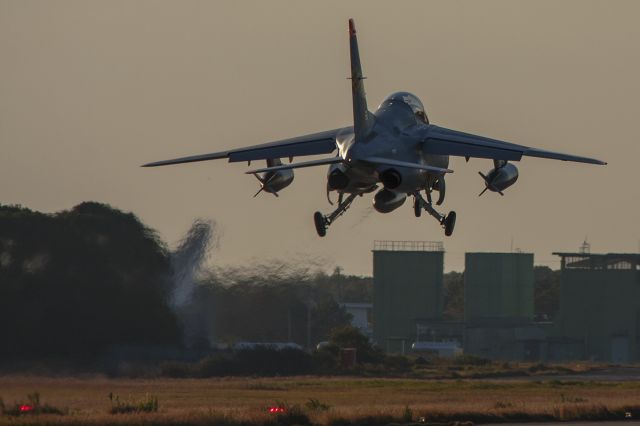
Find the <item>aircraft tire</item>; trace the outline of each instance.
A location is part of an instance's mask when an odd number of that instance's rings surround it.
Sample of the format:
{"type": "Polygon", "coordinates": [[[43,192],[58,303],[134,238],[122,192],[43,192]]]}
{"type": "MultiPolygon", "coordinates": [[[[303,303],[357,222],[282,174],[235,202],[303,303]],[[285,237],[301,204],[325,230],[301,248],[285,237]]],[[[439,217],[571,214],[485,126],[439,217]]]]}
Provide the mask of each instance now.
{"type": "Polygon", "coordinates": [[[323,237],[326,235],[326,226],[324,217],[321,212],[315,212],[314,215],[314,222],[315,226],[318,236],[323,237]]]}
{"type": "Polygon", "coordinates": [[[451,211],[446,217],[444,222],[445,230],[445,235],[447,236],[451,236],[454,230],[455,225],[456,221],[456,215],[455,211],[451,211]]]}
{"type": "Polygon", "coordinates": [[[422,207],[420,202],[416,199],[415,201],[414,199],[414,214],[416,218],[419,218],[421,215],[422,211],[422,207]]]}

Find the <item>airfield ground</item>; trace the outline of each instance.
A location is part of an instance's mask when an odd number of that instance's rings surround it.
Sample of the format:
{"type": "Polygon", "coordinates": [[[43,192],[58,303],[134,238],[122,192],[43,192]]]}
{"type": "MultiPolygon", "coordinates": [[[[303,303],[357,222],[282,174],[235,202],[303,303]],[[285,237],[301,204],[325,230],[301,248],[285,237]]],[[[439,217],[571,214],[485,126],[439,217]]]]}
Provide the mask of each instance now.
{"type": "Polygon", "coordinates": [[[638,420],[640,416],[640,380],[619,381],[603,375],[600,381],[597,377],[508,379],[492,380],[444,380],[323,377],[180,379],[113,379],[102,377],[64,378],[13,376],[0,377],[0,394],[6,406],[24,402],[28,393],[39,392],[42,403],[63,409],[67,414],[0,416],[0,425],[37,424],[154,424],[158,425],[287,424],[305,423],[305,418],[313,424],[350,425],[423,422],[432,423],[468,422],[481,423],[536,421],[599,420],[638,420]],[[149,395],[158,398],[158,412],[133,414],[108,414],[112,404],[107,396],[111,393],[119,396],[122,401],[137,401],[149,395]],[[285,405],[291,414],[270,414],[267,407],[285,405]]]}

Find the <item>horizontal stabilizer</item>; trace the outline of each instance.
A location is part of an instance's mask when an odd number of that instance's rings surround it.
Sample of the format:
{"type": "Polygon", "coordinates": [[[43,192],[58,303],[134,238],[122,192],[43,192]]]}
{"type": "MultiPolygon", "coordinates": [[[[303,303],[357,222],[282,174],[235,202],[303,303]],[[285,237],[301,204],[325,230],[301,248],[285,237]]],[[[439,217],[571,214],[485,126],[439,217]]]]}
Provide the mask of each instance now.
{"type": "Polygon", "coordinates": [[[402,161],[379,157],[368,157],[361,160],[374,164],[409,168],[425,170],[431,172],[440,174],[449,173],[453,173],[453,170],[432,166],[416,163],[402,161]]]}
{"type": "Polygon", "coordinates": [[[303,168],[340,163],[344,160],[339,157],[334,157],[330,158],[297,163],[288,164],[251,170],[244,173],[248,174],[252,174],[268,172],[293,169],[298,168],[303,168]]]}

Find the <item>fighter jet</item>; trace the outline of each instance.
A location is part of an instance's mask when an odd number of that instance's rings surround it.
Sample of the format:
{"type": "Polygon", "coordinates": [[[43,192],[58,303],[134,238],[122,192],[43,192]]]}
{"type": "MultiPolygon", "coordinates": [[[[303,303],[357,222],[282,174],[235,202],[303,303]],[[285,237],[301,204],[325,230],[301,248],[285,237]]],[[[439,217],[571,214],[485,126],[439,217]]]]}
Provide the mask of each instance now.
{"type": "Polygon", "coordinates": [[[316,211],[313,217],[316,230],[320,237],[325,236],[329,226],[348,209],[356,198],[374,192],[373,206],[379,213],[388,213],[403,205],[408,197],[412,197],[415,217],[420,217],[423,210],[435,218],[442,227],[446,236],[452,235],[456,221],[456,213],[452,211],[445,215],[437,211],[432,204],[442,205],[446,194],[445,176],[453,171],[448,168],[450,156],[491,159],[494,167],[485,174],[479,172],[485,184],[480,196],[488,190],[503,195],[503,191],[515,183],[518,177],[518,169],[510,162],[519,161],[525,156],[604,165],[600,160],[538,149],[453,130],[431,124],[421,101],[413,94],[406,92],[393,93],[384,100],[373,113],[368,110],[364,87],[364,82],[354,21],[350,18],[348,28],[350,51],[353,125],[264,144],[201,155],[190,156],[145,164],[143,168],[226,158],[230,162],[266,160],[266,167],[246,171],[260,181],[259,193],[264,192],[277,196],[279,191],[290,185],[294,178],[293,169],[328,165],[326,190],[329,203],[333,205],[330,194],[335,191],[338,195],[338,205],[334,211],[326,215],[316,211]],[[334,153],[331,157],[293,163],[294,157],[334,153]],[[289,158],[289,164],[282,164],[281,158],[289,158]]]}

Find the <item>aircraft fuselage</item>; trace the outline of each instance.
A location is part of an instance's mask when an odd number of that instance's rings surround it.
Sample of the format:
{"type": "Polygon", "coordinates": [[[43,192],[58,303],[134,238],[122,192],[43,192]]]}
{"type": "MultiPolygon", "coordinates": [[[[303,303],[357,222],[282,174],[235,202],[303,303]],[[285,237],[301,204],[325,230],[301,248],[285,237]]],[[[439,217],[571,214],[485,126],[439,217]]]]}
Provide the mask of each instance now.
{"type": "Polygon", "coordinates": [[[440,176],[427,171],[399,166],[377,165],[363,159],[374,157],[433,166],[447,169],[449,162],[449,155],[426,155],[420,148],[422,136],[429,125],[427,115],[419,99],[410,93],[399,92],[391,95],[384,100],[373,115],[373,124],[365,139],[355,143],[355,135],[352,129],[345,129],[336,139],[340,155],[347,163],[331,165],[328,172],[328,188],[340,193],[359,194],[373,191],[380,181],[387,190],[404,194],[412,194],[431,187],[440,176]]]}

